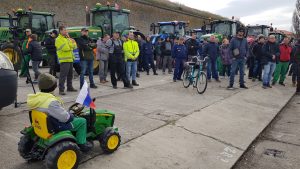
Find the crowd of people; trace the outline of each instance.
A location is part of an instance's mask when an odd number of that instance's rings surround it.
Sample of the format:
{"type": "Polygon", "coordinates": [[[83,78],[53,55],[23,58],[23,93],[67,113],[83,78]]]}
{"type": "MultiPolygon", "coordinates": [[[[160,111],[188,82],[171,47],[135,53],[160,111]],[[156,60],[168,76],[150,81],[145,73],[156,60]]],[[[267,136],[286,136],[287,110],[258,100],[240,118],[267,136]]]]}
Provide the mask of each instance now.
{"type": "MultiPolygon", "coordinates": [[[[73,67],[80,78],[80,89],[83,85],[85,76],[88,75],[89,79],[90,88],[97,88],[94,78],[94,55],[100,64],[98,75],[101,84],[108,83],[107,76],[109,71],[112,87],[116,90],[118,81],[122,81],[125,88],[132,88],[139,85],[136,78],[140,76],[139,72],[144,71],[149,75],[152,68],[153,75],[158,75],[157,70],[161,68],[164,75],[167,69],[169,74],[173,74],[173,82],[181,81],[184,68],[184,62],[191,60],[194,55],[203,58],[207,58],[206,68],[208,83],[213,79],[217,82],[221,82],[220,77],[228,76],[229,82],[228,89],[234,89],[235,76],[239,74],[239,88],[247,89],[245,82],[245,68],[247,64],[249,69],[248,78],[255,82],[257,80],[262,81],[262,87],[266,89],[278,84],[285,86],[285,79],[287,74],[292,75],[293,86],[297,87],[297,92],[300,92],[300,80],[299,75],[300,67],[300,41],[292,45],[289,37],[285,37],[280,45],[276,43],[276,38],[273,34],[267,37],[263,35],[259,35],[254,42],[249,43],[245,37],[245,29],[241,28],[237,30],[237,35],[230,40],[225,38],[221,41],[213,35],[210,36],[209,40],[199,41],[194,32],[188,41],[183,37],[179,37],[172,40],[169,37],[165,39],[158,38],[156,43],[153,46],[150,35],[144,38],[131,32],[126,35],[121,36],[119,32],[114,32],[112,36],[106,34],[95,43],[89,36],[89,31],[86,27],[81,29],[81,36],[75,40],[69,37],[66,27],[60,26],[59,31],[53,30],[48,38],[42,43],[48,51],[50,68],[49,73],[56,77],[56,72],[60,70],[58,87],[60,95],[65,95],[65,81],[67,81],[67,92],[74,92],[78,91],[73,86],[73,67]]],[[[39,66],[42,60],[42,48],[41,44],[37,42],[38,38],[36,34],[31,34],[31,29],[26,29],[27,38],[22,45],[23,52],[25,58],[23,62],[20,77],[24,77],[28,71],[28,62],[32,59],[32,66],[34,73],[34,78],[33,82],[37,83],[38,76],[40,75],[39,66]]]]}

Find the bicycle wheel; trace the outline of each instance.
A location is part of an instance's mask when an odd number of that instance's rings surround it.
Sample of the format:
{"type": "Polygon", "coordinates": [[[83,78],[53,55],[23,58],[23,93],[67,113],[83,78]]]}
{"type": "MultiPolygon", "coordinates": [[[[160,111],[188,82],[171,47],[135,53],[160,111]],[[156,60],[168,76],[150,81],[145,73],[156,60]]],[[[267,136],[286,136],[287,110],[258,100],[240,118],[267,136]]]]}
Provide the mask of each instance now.
{"type": "Polygon", "coordinates": [[[206,72],[200,72],[200,73],[197,77],[196,82],[197,90],[199,94],[203,94],[205,91],[207,87],[207,77],[205,73],[206,72]]]}
{"type": "Polygon", "coordinates": [[[188,68],[189,69],[185,69],[183,76],[183,85],[186,89],[187,88],[190,86],[190,69],[188,68]]]}

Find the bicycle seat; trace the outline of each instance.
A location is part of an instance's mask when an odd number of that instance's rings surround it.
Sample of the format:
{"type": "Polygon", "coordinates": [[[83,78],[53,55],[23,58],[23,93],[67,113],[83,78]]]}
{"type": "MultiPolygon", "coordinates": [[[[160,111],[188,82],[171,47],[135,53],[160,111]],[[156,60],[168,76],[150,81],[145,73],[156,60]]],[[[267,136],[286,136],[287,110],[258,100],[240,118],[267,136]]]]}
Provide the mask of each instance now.
{"type": "Polygon", "coordinates": [[[186,62],[186,64],[192,66],[196,65],[196,62],[186,62]]]}

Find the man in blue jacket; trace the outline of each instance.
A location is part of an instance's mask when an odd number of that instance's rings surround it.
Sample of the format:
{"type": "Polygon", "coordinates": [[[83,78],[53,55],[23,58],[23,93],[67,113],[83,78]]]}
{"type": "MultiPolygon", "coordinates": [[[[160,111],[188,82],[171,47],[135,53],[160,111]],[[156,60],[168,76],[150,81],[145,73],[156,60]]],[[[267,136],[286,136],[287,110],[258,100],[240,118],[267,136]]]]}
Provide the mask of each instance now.
{"type": "Polygon", "coordinates": [[[184,62],[185,61],[187,60],[187,49],[185,45],[184,44],[184,38],[182,37],[180,37],[178,43],[179,44],[174,45],[174,47],[172,49],[172,56],[175,60],[175,68],[174,72],[173,81],[176,82],[176,80],[180,80],[181,82],[181,76],[183,72],[184,62]]]}
{"type": "Polygon", "coordinates": [[[239,79],[240,84],[240,88],[247,89],[249,89],[245,86],[244,75],[244,69],[246,61],[247,54],[249,49],[248,44],[246,38],[244,38],[244,34],[245,32],[244,28],[239,28],[236,36],[231,40],[229,48],[230,48],[232,55],[233,59],[231,69],[230,80],[229,87],[228,85],[227,89],[235,89],[233,88],[234,82],[234,80],[237,68],[239,69],[240,81],[239,79]]]}
{"type": "Polygon", "coordinates": [[[208,56],[209,58],[207,69],[207,74],[208,80],[210,83],[212,77],[218,82],[220,82],[217,69],[217,59],[220,54],[219,46],[216,42],[216,39],[214,35],[211,35],[210,38],[210,42],[204,46],[204,56],[208,56]]]}

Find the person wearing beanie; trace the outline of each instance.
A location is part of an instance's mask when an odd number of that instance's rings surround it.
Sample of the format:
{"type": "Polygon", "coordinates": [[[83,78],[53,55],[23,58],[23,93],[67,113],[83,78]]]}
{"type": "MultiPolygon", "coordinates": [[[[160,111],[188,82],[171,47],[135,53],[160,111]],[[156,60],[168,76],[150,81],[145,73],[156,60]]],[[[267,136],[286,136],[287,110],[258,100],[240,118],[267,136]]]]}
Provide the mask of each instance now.
{"type": "Polygon", "coordinates": [[[67,130],[72,130],[70,131],[76,132],[76,140],[78,145],[83,152],[89,151],[93,147],[90,143],[86,141],[86,132],[87,128],[86,119],[79,117],[75,117],[72,113],[65,110],[63,106],[63,102],[60,99],[53,95],[53,93],[57,86],[57,82],[56,78],[52,75],[48,73],[42,73],[38,78],[38,86],[41,91],[34,94],[29,94],[27,98],[27,106],[32,110],[36,110],[40,112],[43,112],[47,114],[49,118],[49,122],[53,125],[56,132],[67,130]]]}

